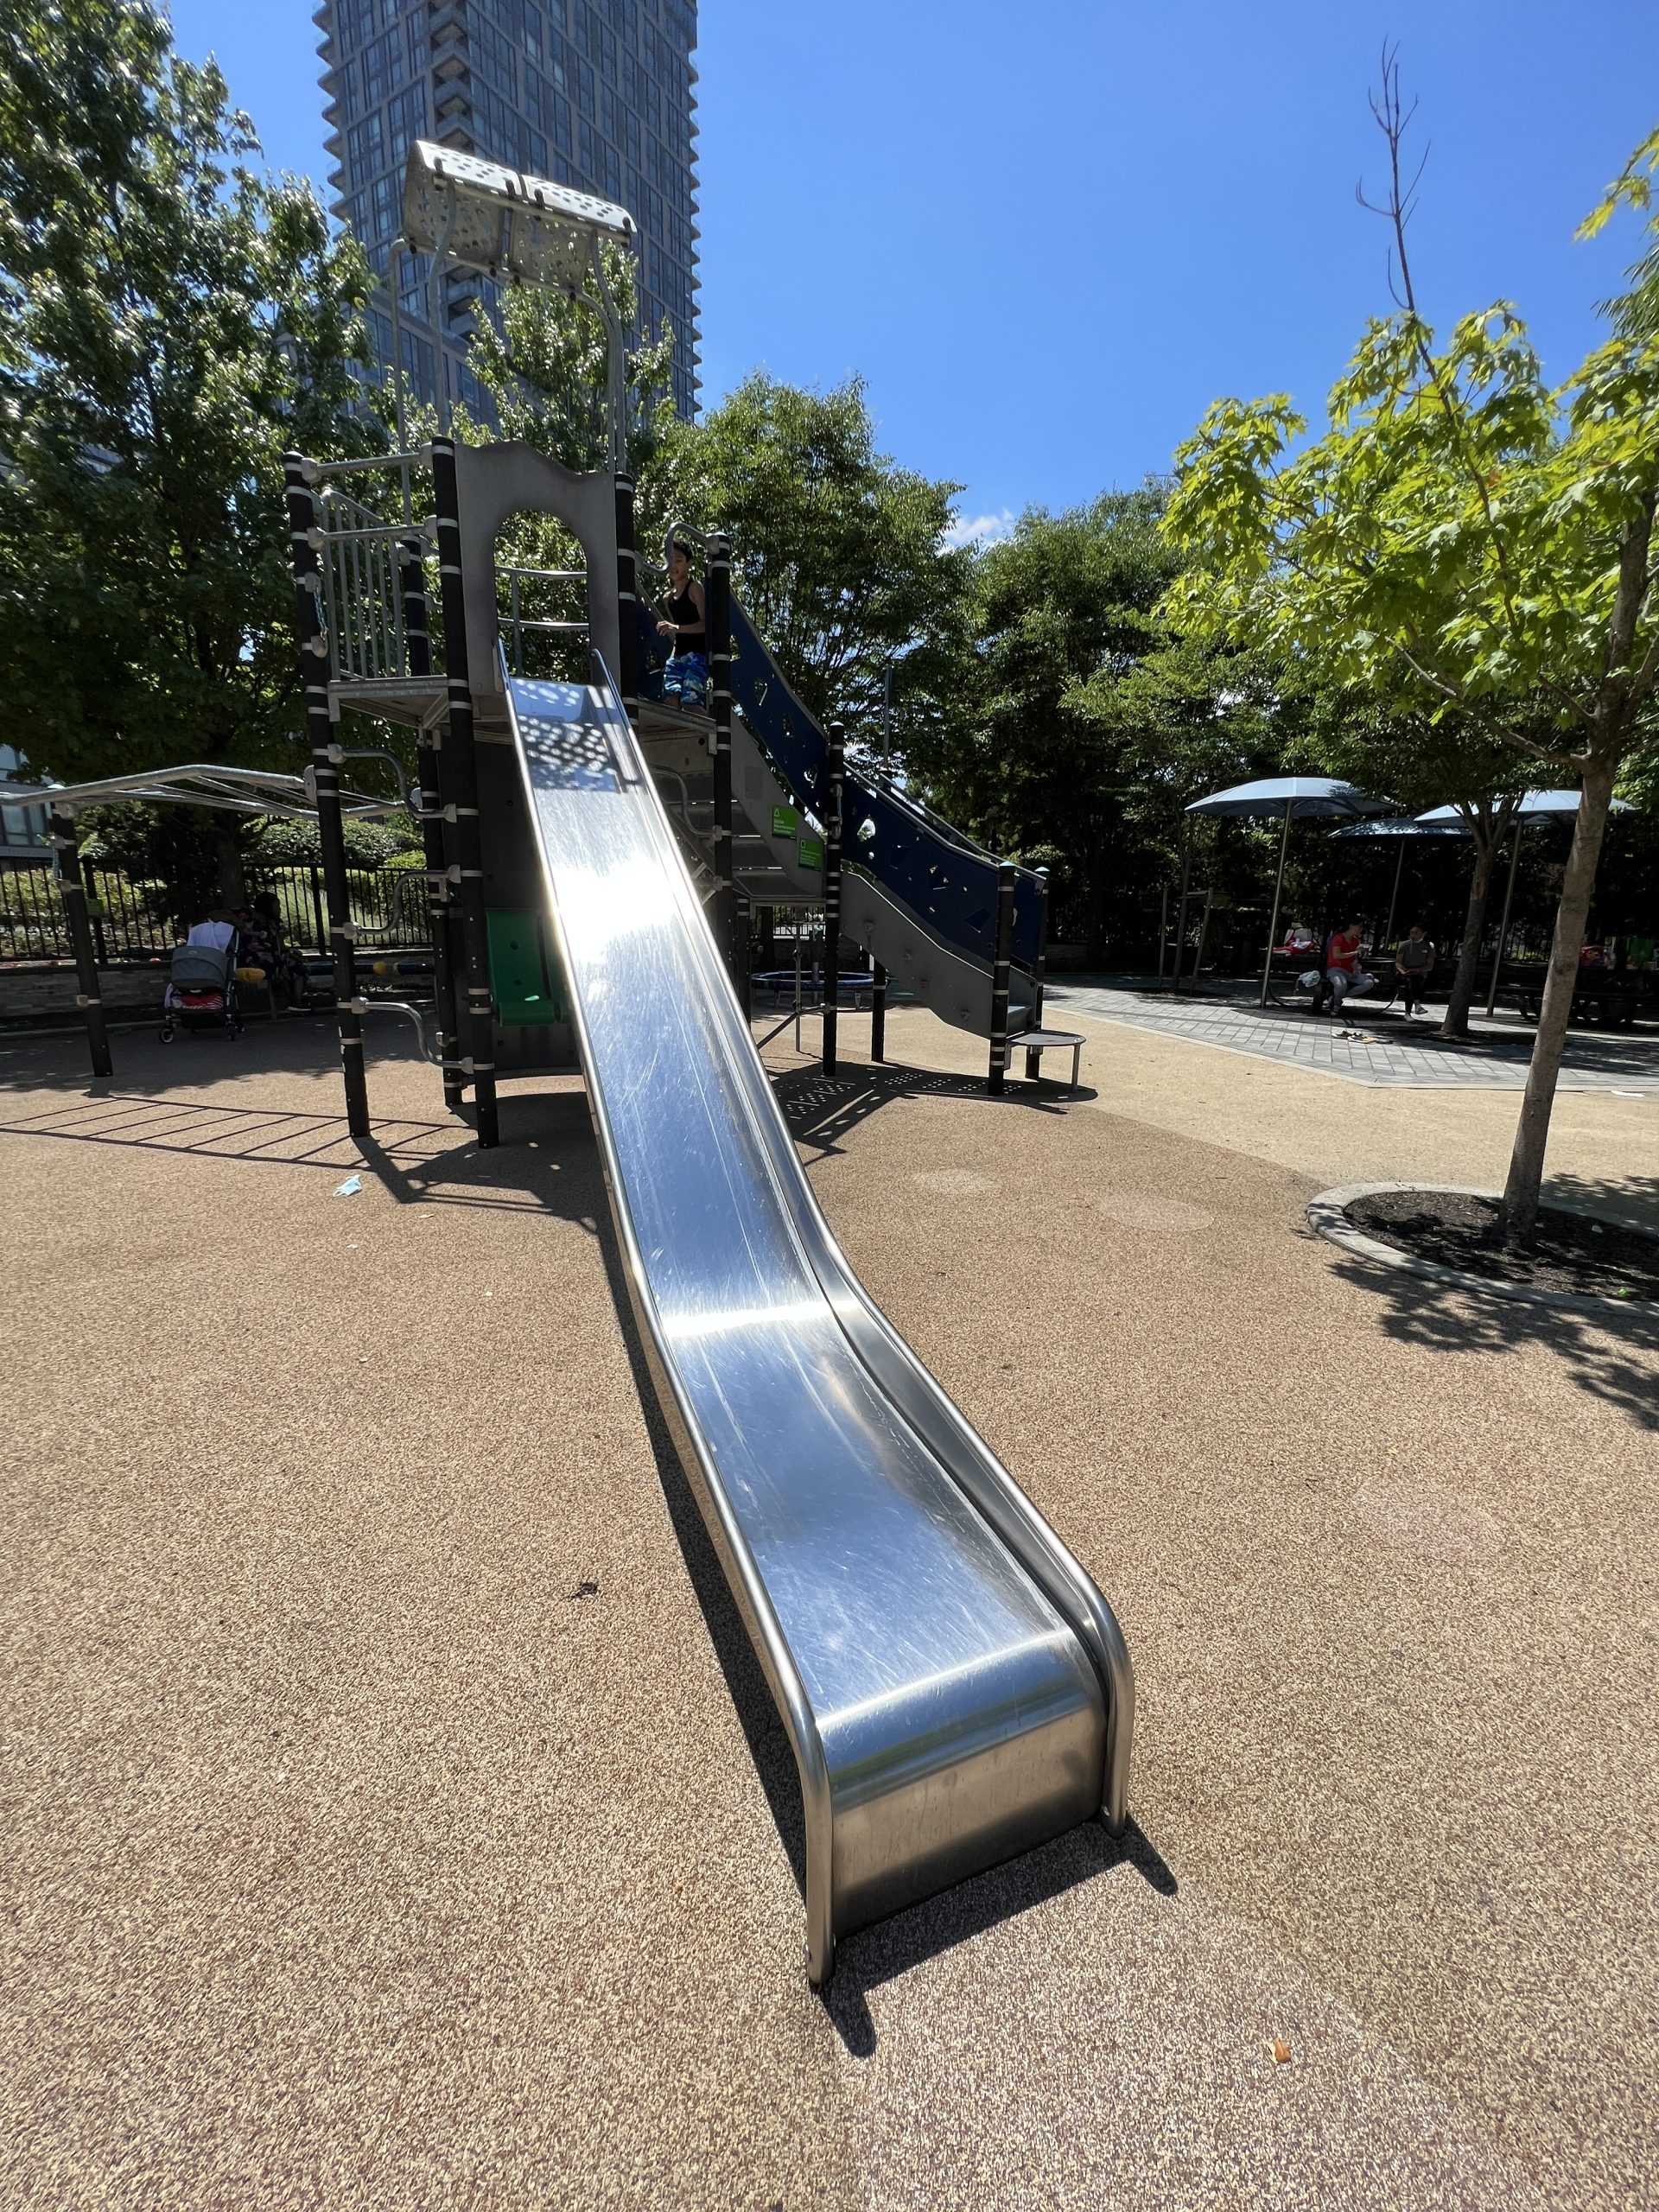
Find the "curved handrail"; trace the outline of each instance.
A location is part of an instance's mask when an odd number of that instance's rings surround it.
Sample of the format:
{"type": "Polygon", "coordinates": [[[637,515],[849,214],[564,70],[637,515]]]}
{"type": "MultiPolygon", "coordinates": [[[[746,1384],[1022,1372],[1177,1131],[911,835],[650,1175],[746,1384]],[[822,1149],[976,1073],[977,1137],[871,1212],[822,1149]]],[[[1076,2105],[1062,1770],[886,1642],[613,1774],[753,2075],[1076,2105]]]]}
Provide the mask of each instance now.
{"type": "MultiPolygon", "coordinates": [[[[843,787],[843,865],[864,868],[948,944],[989,967],[995,960],[998,860],[952,830],[947,836],[918,802],[895,790],[884,776],[872,779],[857,765],[846,768],[843,787]]],[[[820,725],[791,690],[742,607],[734,599],[731,609],[733,644],[732,690],[747,726],[772,760],[800,806],[818,811],[824,785],[827,741],[820,725]]],[[[1043,886],[1033,871],[1017,870],[1012,956],[1019,966],[1033,969],[1040,951],[1043,886]]]]}

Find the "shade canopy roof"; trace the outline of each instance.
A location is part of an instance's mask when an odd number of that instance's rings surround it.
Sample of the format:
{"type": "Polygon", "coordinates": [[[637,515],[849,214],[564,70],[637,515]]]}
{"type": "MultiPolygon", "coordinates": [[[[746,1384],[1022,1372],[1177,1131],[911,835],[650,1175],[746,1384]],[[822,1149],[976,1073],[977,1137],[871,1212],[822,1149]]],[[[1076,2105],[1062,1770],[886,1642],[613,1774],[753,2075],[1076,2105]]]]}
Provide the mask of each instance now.
{"type": "Polygon", "coordinates": [[[1190,804],[1185,812],[1225,817],[1270,818],[1334,817],[1357,817],[1387,813],[1387,802],[1375,798],[1343,779],[1298,777],[1263,779],[1215,793],[1190,804]]]}
{"type": "Polygon", "coordinates": [[[624,245],[632,242],[638,228],[627,211],[613,202],[422,139],[410,147],[402,209],[404,238],[410,249],[499,278],[578,294],[589,278],[595,242],[607,237],[624,245]]]}
{"type": "Polygon", "coordinates": [[[1327,834],[1333,839],[1420,839],[1472,837],[1473,832],[1459,820],[1431,822],[1408,816],[1396,816],[1356,822],[1327,834]]]}
{"type": "MultiPolygon", "coordinates": [[[[1554,790],[1526,792],[1516,811],[1522,821],[1573,818],[1578,812],[1582,793],[1574,790],[1554,790]]],[[[1462,819],[1456,807],[1442,806],[1426,812],[1416,818],[1421,824],[1433,826],[1462,819]]],[[[1613,811],[1632,811],[1629,802],[1615,798],[1610,803],[1613,811]]]]}
{"type": "MultiPolygon", "coordinates": [[[[71,785],[0,783],[0,805],[13,807],[52,807],[73,810],[86,806],[129,802],[184,804],[213,810],[315,821],[316,808],[308,780],[302,776],[204,764],[191,764],[71,785]]],[[[348,817],[379,819],[400,803],[341,789],[341,810],[348,817]]]]}

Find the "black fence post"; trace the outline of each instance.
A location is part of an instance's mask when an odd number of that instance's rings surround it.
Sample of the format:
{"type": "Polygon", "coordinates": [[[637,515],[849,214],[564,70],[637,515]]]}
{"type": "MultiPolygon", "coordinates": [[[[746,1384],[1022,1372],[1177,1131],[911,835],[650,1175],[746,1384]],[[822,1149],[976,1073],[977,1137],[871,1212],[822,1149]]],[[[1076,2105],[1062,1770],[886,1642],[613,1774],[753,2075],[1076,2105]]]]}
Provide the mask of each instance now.
{"type": "Polygon", "coordinates": [[[733,838],[731,640],[730,631],[730,540],[717,531],[706,537],[705,626],[711,681],[710,694],[713,724],[713,835],[717,887],[715,896],[716,942],[730,972],[736,976],[734,863],[733,838]]]}
{"type": "MultiPolygon", "coordinates": [[[[463,1101],[459,1025],[454,991],[454,947],[451,925],[450,840],[447,840],[441,761],[434,722],[423,719],[418,729],[416,745],[422,835],[426,869],[429,925],[433,949],[435,1020],[446,1109],[458,1114],[463,1101]]],[[[407,669],[410,677],[430,677],[433,669],[422,540],[412,537],[400,541],[398,555],[407,669]]]]}
{"type": "Polygon", "coordinates": [[[493,1020],[463,576],[454,442],[441,437],[432,443],[448,710],[442,770],[447,806],[455,806],[454,835],[465,970],[465,997],[480,1147],[494,1147],[499,1140],[493,1053],[493,1020]]]}
{"type": "Polygon", "coordinates": [[[316,524],[316,502],[306,479],[304,457],[293,452],[284,456],[288,518],[296,590],[296,619],[325,887],[348,1128],[354,1138],[366,1139],[371,1132],[361,1027],[362,1002],[359,995],[339,786],[337,749],[328,703],[328,646],[321,606],[321,579],[319,557],[308,535],[316,524]]]}
{"type": "Polygon", "coordinates": [[[1012,863],[999,864],[993,976],[992,1020],[988,1090],[993,1096],[1003,1095],[1008,1056],[1008,1020],[1016,872],[1012,863]]]}
{"type": "Polygon", "coordinates": [[[113,1070],[97,958],[73,816],[67,810],[53,807],[49,816],[49,838],[58,855],[59,886],[77,972],[77,1005],[85,1023],[93,1077],[111,1077],[113,1070]]]}
{"type": "Polygon", "coordinates": [[[882,963],[873,962],[871,1043],[871,1058],[879,1063],[885,1059],[885,1025],[887,1007],[887,971],[882,963]]]}
{"type": "MultiPolygon", "coordinates": [[[[1041,1029],[1046,976],[1046,961],[1048,936],[1050,890],[1048,871],[1039,868],[1039,905],[1038,949],[1033,979],[1033,999],[1028,1027],[1034,1031],[1041,1029]]],[[[1027,1049],[1026,1058],[1026,1076],[1034,1082],[1040,1075],[1040,1053],[1027,1049]]]]}
{"type": "Polygon", "coordinates": [[[634,484],[631,475],[620,472],[614,476],[615,528],[617,545],[617,591],[619,618],[619,666],[613,673],[631,725],[639,727],[641,675],[639,627],[638,615],[638,565],[635,539],[634,484]]]}
{"type": "Polygon", "coordinates": [[[837,1022],[840,977],[839,955],[842,906],[842,856],[845,741],[842,726],[836,722],[828,728],[823,814],[824,962],[822,1025],[822,1065],[826,1071],[834,1071],[837,1057],[837,1022]]]}

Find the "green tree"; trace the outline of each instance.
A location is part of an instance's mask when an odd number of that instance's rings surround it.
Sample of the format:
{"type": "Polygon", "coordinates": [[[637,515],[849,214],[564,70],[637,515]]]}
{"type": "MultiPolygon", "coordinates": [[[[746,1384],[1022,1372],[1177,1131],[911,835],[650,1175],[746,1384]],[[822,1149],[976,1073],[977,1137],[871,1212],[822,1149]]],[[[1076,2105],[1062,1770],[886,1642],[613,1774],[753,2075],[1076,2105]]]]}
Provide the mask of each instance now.
{"type": "Polygon", "coordinates": [[[1306,425],[1287,397],[1217,402],[1179,454],[1166,530],[1193,565],[1172,587],[1172,618],[1198,636],[1240,639],[1515,753],[1582,779],[1582,798],[1562,888],[1541,1014],[1504,1197],[1504,1235],[1517,1241],[1533,1235],[1554,1096],[1608,805],[1622,765],[1651,740],[1659,655],[1653,531],[1659,494],[1659,338],[1621,327],[1554,391],[1547,385],[1521,320],[1506,302],[1462,319],[1442,347],[1417,309],[1405,244],[1409,193],[1399,175],[1403,118],[1390,62],[1378,111],[1389,139],[1402,307],[1392,319],[1374,321],[1332,395],[1325,435],[1299,447],[1306,425]]]}
{"type": "Polygon", "coordinates": [[[871,745],[880,728],[887,664],[893,657],[901,672],[894,688],[894,731],[901,749],[944,714],[957,664],[960,613],[973,556],[946,543],[957,486],[905,470],[879,451],[864,387],[856,378],[827,392],[799,389],[755,371],[696,426],[675,424],[664,438],[653,498],[677,523],[728,531],[734,542],[734,588],[790,683],[820,719],[838,719],[871,745]]]}
{"type": "Polygon", "coordinates": [[[1467,1039],[1486,912],[1499,854],[1516,827],[1516,811],[1527,782],[1526,765],[1516,749],[1457,715],[1382,700],[1373,692],[1313,690],[1303,741],[1307,760],[1325,772],[1343,775],[1365,789],[1389,795],[1405,812],[1415,814],[1442,805],[1452,805],[1471,838],[1471,860],[1465,925],[1440,1034],[1453,1041],[1467,1039]]]}
{"type": "MultiPolygon", "coordinates": [[[[230,106],[219,72],[177,59],[163,18],[143,0],[0,0],[0,626],[30,765],[63,780],[200,758],[243,765],[282,763],[301,725],[280,467],[284,447],[368,449],[378,427],[363,417],[353,366],[364,358],[367,269],[355,245],[336,238],[308,185],[255,175],[253,127],[230,106]]],[[[234,892],[234,833],[223,823],[221,839],[234,892]]]]}
{"type": "MultiPolygon", "coordinates": [[[[470,365],[492,404],[487,418],[456,412],[454,435],[477,442],[508,441],[525,443],[582,473],[606,468],[609,452],[607,343],[605,321],[595,305],[558,292],[516,284],[501,293],[496,318],[482,317],[469,349],[470,365]]],[[[666,524],[665,446],[679,425],[669,394],[674,346],[673,329],[665,318],[658,334],[625,349],[626,461],[636,484],[636,538],[646,554],[666,524]]],[[[512,518],[501,533],[497,559],[503,569],[555,571],[581,567],[581,550],[570,532],[551,516],[525,512],[512,518]]],[[[578,587],[522,581],[518,612],[534,618],[569,620],[583,612],[578,587]]],[[[602,246],[607,285],[625,334],[636,324],[638,292],[633,261],[620,247],[602,246]]],[[[559,641],[530,632],[525,668],[586,680],[586,658],[559,641]]],[[[411,437],[429,436],[435,429],[435,415],[424,408],[412,416],[411,437]]],[[[511,606],[510,587],[503,582],[502,613],[511,606]]]]}
{"type": "Polygon", "coordinates": [[[1173,636],[1157,610],[1179,560],[1160,530],[1164,494],[1156,486],[1110,493],[1061,515],[1028,510],[1007,538],[986,548],[976,559],[950,713],[910,743],[908,766],[938,805],[993,846],[1055,869],[1061,897],[1080,899],[1090,945],[1103,947],[1115,918],[1145,914],[1154,883],[1166,875],[1185,830],[1183,807],[1201,791],[1252,772],[1276,753],[1275,702],[1260,668],[1231,653],[1192,647],[1173,636]]]}

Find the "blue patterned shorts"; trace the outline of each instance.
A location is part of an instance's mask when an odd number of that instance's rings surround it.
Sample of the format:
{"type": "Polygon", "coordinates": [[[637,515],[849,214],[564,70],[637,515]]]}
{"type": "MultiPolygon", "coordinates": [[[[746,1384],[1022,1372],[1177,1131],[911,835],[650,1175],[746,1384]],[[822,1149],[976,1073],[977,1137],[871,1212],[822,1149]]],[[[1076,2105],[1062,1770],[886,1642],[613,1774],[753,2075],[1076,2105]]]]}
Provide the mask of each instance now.
{"type": "Polygon", "coordinates": [[[665,700],[676,700],[683,707],[703,709],[708,705],[709,682],[707,656],[693,651],[674,653],[666,663],[663,675],[663,692],[665,700]]]}

